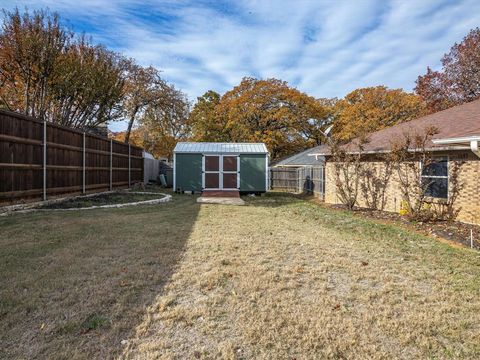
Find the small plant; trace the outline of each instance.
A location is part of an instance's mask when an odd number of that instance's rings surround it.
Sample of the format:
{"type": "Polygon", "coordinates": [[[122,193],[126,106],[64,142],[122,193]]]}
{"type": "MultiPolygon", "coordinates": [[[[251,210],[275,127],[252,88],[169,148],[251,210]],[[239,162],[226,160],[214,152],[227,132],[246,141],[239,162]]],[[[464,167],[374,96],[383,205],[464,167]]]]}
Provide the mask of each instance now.
{"type": "Polygon", "coordinates": [[[82,329],[86,332],[100,328],[108,325],[108,318],[102,315],[94,313],[89,316],[88,317],[83,323],[82,325],[82,329]]]}

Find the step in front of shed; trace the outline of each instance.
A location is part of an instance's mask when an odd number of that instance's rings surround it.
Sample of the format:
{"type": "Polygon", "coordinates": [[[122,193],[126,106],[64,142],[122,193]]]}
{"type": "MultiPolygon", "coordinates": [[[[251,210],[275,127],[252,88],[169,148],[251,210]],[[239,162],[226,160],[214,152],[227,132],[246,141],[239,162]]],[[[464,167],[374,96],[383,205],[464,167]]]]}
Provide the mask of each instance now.
{"type": "Polygon", "coordinates": [[[201,196],[204,197],[240,197],[240,194],[238,190],[204,190],[201,196]]]}

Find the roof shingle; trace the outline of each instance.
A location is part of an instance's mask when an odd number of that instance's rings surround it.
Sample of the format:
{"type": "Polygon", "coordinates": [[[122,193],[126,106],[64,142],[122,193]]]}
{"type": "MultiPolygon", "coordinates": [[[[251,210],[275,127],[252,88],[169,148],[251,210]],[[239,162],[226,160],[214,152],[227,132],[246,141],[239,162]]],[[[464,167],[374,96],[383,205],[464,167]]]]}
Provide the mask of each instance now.
{"type": "MultiPolygon", "coordinates": [[[[434,126],[439,132],[432,137],[432,140],[439,139],[476,136],[480,135],[480,99],[468,103],[457,106],[429,115],[383,129],[369,135],[370,142],[365,147],[365,151],[370,152],[381,152],[390,149],[393,140],[401,138],[406,134],[422,134],[429,127],[434,126]]],[[[315,153],[320,154],[329,154],[328,146],[323,146],[315,153]]],[[[429,141],[426,145],[430,148],[436,148],[445,147],[442,145],[436,145],[429,141]]]]}

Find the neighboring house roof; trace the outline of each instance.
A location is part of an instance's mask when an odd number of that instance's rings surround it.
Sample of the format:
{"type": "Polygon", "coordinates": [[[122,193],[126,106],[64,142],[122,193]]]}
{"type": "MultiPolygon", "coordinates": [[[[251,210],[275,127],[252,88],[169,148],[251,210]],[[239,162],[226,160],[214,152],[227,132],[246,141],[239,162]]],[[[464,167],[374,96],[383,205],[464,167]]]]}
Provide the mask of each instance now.
{"type": "Polygon", "coordinates": [[[324,161],[324,157],[318,157],[318,161],[314,156],[310,156],[308,155],[317,151],[323,147],[318,145],[317,147],[311,148],[301,152],[288,157],[285,157],[275,162],[271,165],[274,167],[290,166],[294,167],[314,165],[321,165],[324,161]]]}
{"type": "MultiPolygon", "coordinates": [[[[442,139],[460,138],[467,139],[475,139],[475,137],[480,136],[480,99],[465,104],[456,106],[439,112],[402,123],[380,130],[369,135],[369,143],[365,145],[364,151],[373,153],[386,151],[390,150],[392,142],[396,139],[401,139],[405,134],[418,135],[423,134],[428,127],[434,126],[438,131],[426,145],[428,148],[433,150],[458,149],[469,145],[466,140],[462,143],[452,144],[445,143],[442,139]]],[[[312,155],[326,155],[330,154],[328,145],[324,145],[316,152],[312,155]]]]}
{"type": "Polygon", "coordinates": [[[238,154],[239,153],[246,154],[244,153],[263,154],[268,154],[268,151],[264,143],[223,143],[201,142],[178,142],[174,150],[174,153],[230,153],[238,154]]]}

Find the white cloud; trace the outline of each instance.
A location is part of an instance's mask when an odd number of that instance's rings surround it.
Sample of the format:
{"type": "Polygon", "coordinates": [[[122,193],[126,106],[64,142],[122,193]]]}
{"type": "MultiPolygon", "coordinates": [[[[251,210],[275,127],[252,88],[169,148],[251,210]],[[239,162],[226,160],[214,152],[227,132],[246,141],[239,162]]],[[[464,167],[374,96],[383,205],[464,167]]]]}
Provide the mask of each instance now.
{"type": "Polygon", "coordinates": [[[16,5],[20,8],[26,6],[31,9],[46,7],[59,12],[75,29],[84,31],[97,41],[137,59],[143,65],[154,65],[163,70],[164,77],[187,93],[192,100],[207,90],[213,89],[221,93],[238,84],[242,76],[275,77],[288,81],[299,89],[317,97],[341,97],[355,88],[380,84],[411,90],[418,75],[424,73],[427,66],[438,67],[443,54],[472,28],[480,24],[480,2],[476,0],[450,1],[423,0],[419,1],[391,1],[373,0],[345,1],[259,1],[249,0],[240,2],[164,1],[147,1],[140,6],[127,1],[88,0],[84,1],[62,0],[19,1],[15,4],[0,0],[0,6],[9,9],[16,5]]]}

